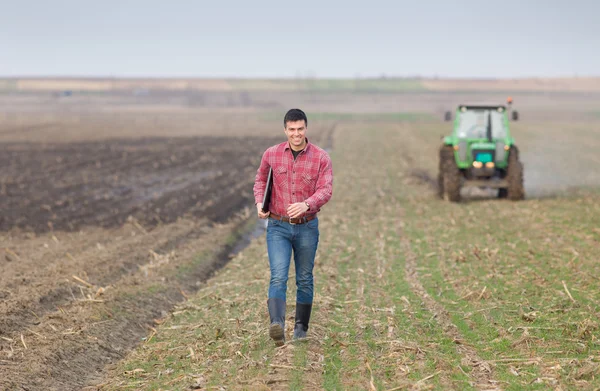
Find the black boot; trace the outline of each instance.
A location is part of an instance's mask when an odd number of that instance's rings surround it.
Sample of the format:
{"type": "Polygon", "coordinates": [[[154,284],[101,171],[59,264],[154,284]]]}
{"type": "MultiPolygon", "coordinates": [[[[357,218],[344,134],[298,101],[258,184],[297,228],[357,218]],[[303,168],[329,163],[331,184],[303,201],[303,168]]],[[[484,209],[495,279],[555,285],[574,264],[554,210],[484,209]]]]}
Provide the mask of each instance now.
{"type": "Polygon", "coordinates": [[[269,333],[270,337],[274,340],[276,346],[283,346],[285,342],[285,337],[284,333],[285,327],[285,322],[286,302],[282,299],[276,298],[272,298],[267,301],[270,318],[270,324],[269,333]]]}
{"type": "Polygon", "coordinates": [[[312,304],[303,304],[297,303],[296,306],[295,324],[293,338],[294,340],[306,338],[312,308],[312,304]]]}

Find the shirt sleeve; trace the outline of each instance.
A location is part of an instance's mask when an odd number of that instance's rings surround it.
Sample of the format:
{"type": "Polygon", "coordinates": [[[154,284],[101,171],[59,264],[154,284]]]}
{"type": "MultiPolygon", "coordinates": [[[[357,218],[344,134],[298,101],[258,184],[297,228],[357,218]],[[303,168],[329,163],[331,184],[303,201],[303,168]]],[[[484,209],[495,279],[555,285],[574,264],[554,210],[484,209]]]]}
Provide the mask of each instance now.
{"type": "Polygon", "coordinates": [[[310,209],[307,213],[319,211],[321,207],[329,201],[332,195],[333,180],[332,163],[328,154],[324,154],[320,161],[319,172],[319,176],[317,181],[315,193],[306,200],[305,201],[310,205],[310,209]]]}
{"type": "Polygon", "coordinates": [[[254,186],[253,188],[255,201],[255,205],[262,202],[264,196],[269,169],[268,159],[269,157],[269,149],[263,154],[260,165],[256,173],[254,186]]]}

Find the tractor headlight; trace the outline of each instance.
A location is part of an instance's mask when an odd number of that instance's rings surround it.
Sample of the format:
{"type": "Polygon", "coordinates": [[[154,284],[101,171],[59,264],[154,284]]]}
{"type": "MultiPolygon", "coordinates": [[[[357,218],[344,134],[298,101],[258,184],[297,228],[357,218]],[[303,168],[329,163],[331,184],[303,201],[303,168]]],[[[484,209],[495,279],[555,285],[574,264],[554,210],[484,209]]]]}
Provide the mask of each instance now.
{"type": "Polygon", "coordinates": [[[495,166],[494,162],[489,162],[485,163],[486,168],[494,168],[495,166]]]}
{"type": "Polygon", "coordinates": [[[473,163],[473,167],[476,168],[481,168],[483,167],[483,163],[478,161],[474,161],[473,163]]]}

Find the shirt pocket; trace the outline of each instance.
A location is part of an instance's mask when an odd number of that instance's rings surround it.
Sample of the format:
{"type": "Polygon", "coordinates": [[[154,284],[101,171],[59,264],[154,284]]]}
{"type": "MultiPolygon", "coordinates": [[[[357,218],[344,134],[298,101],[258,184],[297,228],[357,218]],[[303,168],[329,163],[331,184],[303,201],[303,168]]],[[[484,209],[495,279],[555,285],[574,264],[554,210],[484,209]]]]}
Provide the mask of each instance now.
{"type": "Polygon", "coordinates": [[[309,172],[306,172],[301,175],[301,176],[303,184],[311,189],[313,189],[315,186],[317,178],[309,172]]]}
{"type": "Polygon", "coordinates": [[[274,182],[278,187],[283,188],[288,188],[287,168],[284,166],[278,166],[273,169],[274,175],[274,182]]]}

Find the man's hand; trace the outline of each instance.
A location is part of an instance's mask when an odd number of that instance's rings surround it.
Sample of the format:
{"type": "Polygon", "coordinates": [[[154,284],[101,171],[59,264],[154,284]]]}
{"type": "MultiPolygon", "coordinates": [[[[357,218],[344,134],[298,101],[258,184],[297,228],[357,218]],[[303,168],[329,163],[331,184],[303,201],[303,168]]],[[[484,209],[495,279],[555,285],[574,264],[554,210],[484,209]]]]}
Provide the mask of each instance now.
{"type": "Polygon", "coordinates": [[[307,206],[305,202],[300,202],[292,204],[288,207],[287,212],[288,216],[292,218],[296,218],[300,216],[307,211],[309,207],[307,206]]]}
{"type": "Polygon", "coordinates": [[[256,204],[258,216],[261,219],[266,219],[270,215],[270,211],[264,212],[262,210],[262,203],[258,203],[256,204]]]}

